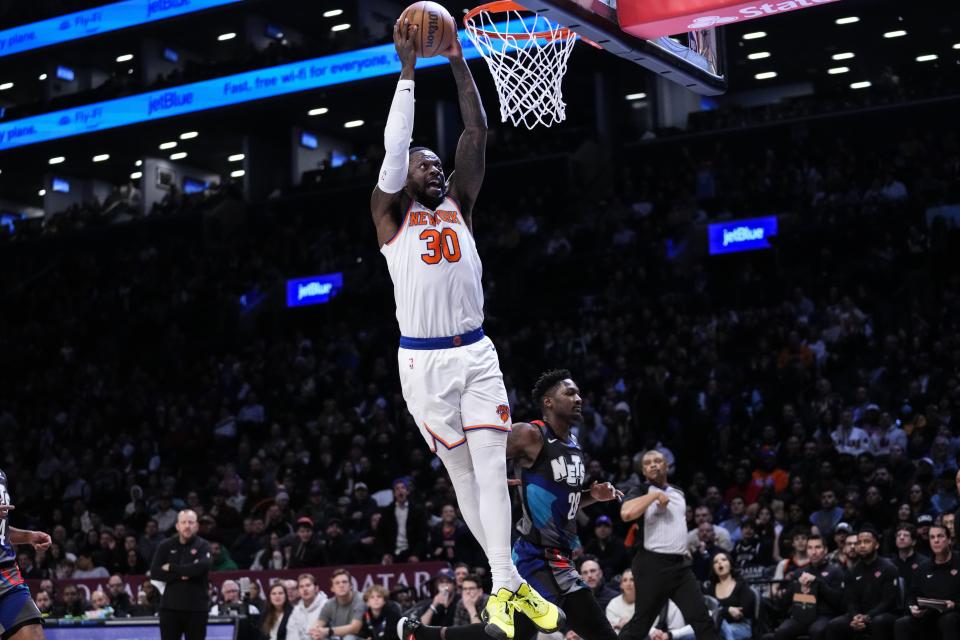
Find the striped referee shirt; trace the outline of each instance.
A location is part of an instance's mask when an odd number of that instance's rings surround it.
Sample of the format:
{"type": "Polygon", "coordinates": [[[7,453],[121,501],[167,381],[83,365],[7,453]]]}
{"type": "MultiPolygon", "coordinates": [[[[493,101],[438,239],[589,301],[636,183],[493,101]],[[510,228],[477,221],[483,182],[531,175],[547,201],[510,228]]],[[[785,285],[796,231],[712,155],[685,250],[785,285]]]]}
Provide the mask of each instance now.
{"type": "Polygon", "coordinates": [[[662,491],[668,496],[669,502],[665,508],[660,508],[658,501],[651,504],[637,522],[639,529],[637,539],[642,541],[644,549],[653,552],[667,554],[683,555],[687,553],[686,503],[683,491],[672,485],[668,485],[662,489],[648,482],[644,482],[633,488],[624,499],[624,503],[652,492],[662,491]]]}

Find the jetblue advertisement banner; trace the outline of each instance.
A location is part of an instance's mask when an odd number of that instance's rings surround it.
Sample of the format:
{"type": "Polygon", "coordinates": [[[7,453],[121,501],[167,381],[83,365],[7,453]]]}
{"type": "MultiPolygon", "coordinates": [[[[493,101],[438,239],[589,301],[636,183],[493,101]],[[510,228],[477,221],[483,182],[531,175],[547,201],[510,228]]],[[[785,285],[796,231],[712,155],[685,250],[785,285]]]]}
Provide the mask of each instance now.
{"type": "MultiPolygon", "coordinates": [[[[96,131],[126,126],[154,119],[171,117],[304,91],[398,73],[402,66],[392,43],[233,75],[25,118],[0,125],[0,151],[96,131]]],[[[448,64],[447,59],[441,56],[417,60],[418,69],[448,64]]],[[[461,31],[461,39],[466,59],[478,58],[480,54],[461,31]]]]}
{"type": "Polygon", "coordinates": [[[343,288],[343,275],[340,271],[336,273],[319,275],[289,280],[287,282],[287,306],[291,308],[310,305],[324,304],[330,301],[343,288]]]}
{"type": "Polygon", "coordinates": [[[57,44],[173,17],[223,5],[238,3],[243,0],[126,0],[0,31],[0,57],[12,55],[57,44]]]}
{"type": "Polygon", "coordinates": [[[769,238],[778,234],[778,220],[776,216],[767,216],[758,218],[744,219],[708,225],[708,244],[709,254],[715,255],[747,251],[751,251],[771,248],[769,238]]]}

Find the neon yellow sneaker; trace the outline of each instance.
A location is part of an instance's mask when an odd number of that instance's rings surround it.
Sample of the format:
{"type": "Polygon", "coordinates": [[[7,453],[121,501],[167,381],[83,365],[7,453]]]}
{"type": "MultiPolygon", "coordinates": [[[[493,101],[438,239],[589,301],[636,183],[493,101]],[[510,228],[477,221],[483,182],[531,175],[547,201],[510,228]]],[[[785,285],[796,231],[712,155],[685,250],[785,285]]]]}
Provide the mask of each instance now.
{"type": "Polygon", "coordinates": [[[562,627],[566,621],[565,615],[561,609],[544,598],[526,582],[517,591],[513,601],[515,608],[528,617],[539,630],[544,633],[553,633],[562,627]]]}
{"type": "Polygon", "coordinates": [[[498,640],[513,640],[515,632],[514,621],[515,594],[504,587],[500,589],[489,597],[481,617],[486,624],[485,631],[488,635],[498,640]]]}

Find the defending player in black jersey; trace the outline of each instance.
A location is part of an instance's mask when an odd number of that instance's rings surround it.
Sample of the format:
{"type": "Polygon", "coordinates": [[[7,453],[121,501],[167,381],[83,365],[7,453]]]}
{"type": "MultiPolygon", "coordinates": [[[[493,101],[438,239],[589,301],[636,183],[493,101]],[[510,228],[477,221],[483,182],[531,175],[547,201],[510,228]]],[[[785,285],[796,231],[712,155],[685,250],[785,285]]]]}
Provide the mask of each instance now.
{"type": "Polygon", "coordinates": [[[37,549],[45,549],[51,545],[51,539],[47,533],[17,529],[9,526],[8,515],[15,507],[11,503],[7,488],[7,478],[4,472],[0,469],[0,639],[5,640],[42,640],[44,636],[40,612],[31,598],[29,590],[17,566],[15,545],[30,544],[37,549]]]}
{"type": "MultiPolygon", "coordinates": [[[[534,386],[533,399],[541,407],[543,420],[530,423],[515,423],[508,440],[507,455],[518,469],[524,516],[517,527],[522,535],[514,544],[513,559],[521,575],[544,597],[559,606],[566,614],[567,626],[586,640],[615,640],[616,635],[592,593],[576,571],[572,557],[573,551],[580,546],[575,519],[579,509],[595,502],[622,498],[622,494],[609,483],[597,483],[584,488],[586,459],[570,428],[582,419],[582,402],[578,389],[568,370],[553,370],[543,374],[534,386]]],[[[447,628],[429,627],[404,617],[398,625],[398,636],[403,640],[484,640],[483,624],[447,628]]],[[[515,618],[517,640],[528,640],[536,637],[537,629],[523,615],[515,618]]]]}

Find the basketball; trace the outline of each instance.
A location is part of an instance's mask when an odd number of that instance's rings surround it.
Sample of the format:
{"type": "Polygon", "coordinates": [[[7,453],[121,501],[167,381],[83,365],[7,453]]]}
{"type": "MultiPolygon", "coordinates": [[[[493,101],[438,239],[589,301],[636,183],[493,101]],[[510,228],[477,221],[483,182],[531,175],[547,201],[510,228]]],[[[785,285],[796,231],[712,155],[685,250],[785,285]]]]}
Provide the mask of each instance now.
{"type": "Polygon", "coordinates": [[[413,43],[418,56],[426,58],[435,56],[450,47],[456,37],[456,24],[451,14],[440,3],[429,1],[418,1],[408,6],[400,16],[400,21],[409,20],[411,25],[417,25],[419,29],[418,37],[413,43]]]}

